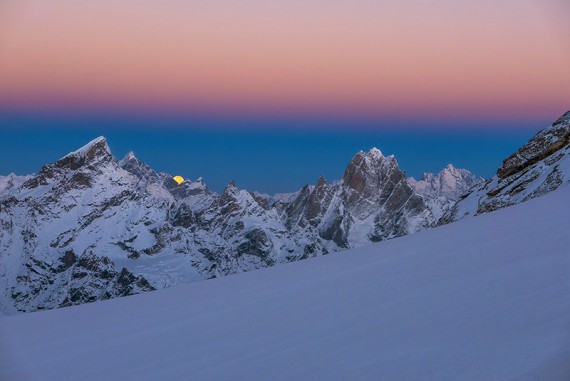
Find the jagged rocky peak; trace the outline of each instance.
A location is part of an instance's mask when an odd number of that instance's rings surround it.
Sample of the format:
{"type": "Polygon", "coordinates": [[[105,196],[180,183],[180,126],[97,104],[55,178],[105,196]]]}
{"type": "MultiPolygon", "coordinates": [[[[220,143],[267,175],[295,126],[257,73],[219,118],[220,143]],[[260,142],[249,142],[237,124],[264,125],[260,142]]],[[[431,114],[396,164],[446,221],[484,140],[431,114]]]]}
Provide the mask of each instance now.
{"type": "Polygon", "coordinates": [[[496,175],[500,178],[504,178],[521,171],[533,164],[549,156],[564,147],[570,144],[570,110],[558,119],[549,127],[544,129],[539,132],[527,143],[506,159],[503,162],[502,166],[498,170],[496,175]]]}
{"type": "Polygon", "coordinates": [[[372,148],[369,152],[359,151],[354,157],[348,165],[343,176],[344,185],[357,191],[364,191],[367,186],[376,185],[378,181],[382,181],[387,174],[393,170],[397,172],[401,173],[396,160],[393,154],[387,157],[383,155],[381,151],[376,148],[372,148]],[[375,183],[370,183],[370,180],[375,183]]]}
{"type": "Polygon", "coordinates": [[[47,164],[42,167],[38,175],[25,182],[22,187],[31,189],[41,185],[47,185],[53,179],[68,173],[75,173],[69,184],[65,185],[72,188],[76,183],[79,187],[90,186],[90,180],[86,172],[99,171],[102,166],[109,165],[116,166],[115,160],[105,138],[100,136],[77,150],[69,153],[54,163],[47,164]]]}
{"type": "Polygon", "coordinates": [[[192,182],[190,179],[185,179],[182,183],[178,184],[173,178],[170,174],[162,173],[161,172],[160,177],[164,186],[176,199],[180,200],[184,200],[188,201],[189,198],[195,199],[194,198],[206,195],[210,197],[214,195],[209,189],[201,177],[192,182]]]}
{"type": "Polygon", "coordinates": [[[245,190],[238,188],[236,184],[235,180],[231,180],[226,186],[220,198],[220,204],[231,203],[239,204],[243,207],[250,204],[258,205],[251,193],[245,190]]]}
{"type": "Polygon", "coordinates": [[[285,210],[286,216],[286,226],[291,227],[297,225],[304,227],[307,222],[314,226],[318,225],[322,216],[326,211],[335,192],[321,174],[314,185],[305,185],[296,195],[287,206],[285,210]]]}
{"type": "Polygon", "coordinates": [[[223,194],[225,196],[234,196],[238,194],[239,193],[239,189],[237,187],[235,180],[230,180],[224,189],[223,194]]]}
{"type": "Polygon", "coordinates": [[[255,191],[249,193],[251,196],[263,209],[268,210],[272,207],[271,200],[271,196],[255,191]]]}
{"type": "MultiPolygon", "coordinates": [[[[318,179],[310,194],[308,198],[307,203],[304,214],[305,218],[310,221],[320,218],[326,211],[332,199],[333,195],[333,191],[328,183],[325,178],[321,175],[318,179]]],[[[320,221],[314,221],[313,224],[315,224],[320,221]]]]}
{"type": "Polygon", "coordinates": [[[105,137],[101,136],[94,139],[79,149],[68,154],[58,161],[59,162],[71,158],[81,159],[85,161],[85,162],[98,160],[103,159],[113,158],[112,154],[105,137]]]}
{"type": "Polygon", "coordinates": [[[129,151],[122,160],[119,161],[119,166],[130,173],[142,180],[151,181],[160,181],[161,177],[145,163],[139,160],[132,151],[129,151]]]}
{"type": "Polygon", "coordinates": [[[483,178],[476,176],[468,170],[454,167],[452,164],[449,164],[437,174],[429,173],[424,173],[420,180],[416,180],[412,177],[408,178],[408,184],[413,188],[415,192],[425,197],[432,198],[444,197],[449,199],[455,201],[468,192],[471,187],[485,180],[483,178]]]}
{"type": "Polygon", "coordinates": [[[205,193],[209,193],[208,187],[207,186],[204,182],[202,178],[203,177],[200,177],[194,181],[186,180],[184,182],[180,184],[180,188],[185,190],[183,191],[185,191],[187,195],[193,195],[205,193]]]}
{"type": "Polygon", "coordinates": [[[396,160],[393,155],[386,157],[376,147],[366,153],[361,151],[351,160],[346,169],[343,176],[343,186],[348,192],[347,204],[354,207],[359,215],[370,209],[370,205],[382,205],[392,196],[392,200],[399,204],[411,197],[413,192],[408,185],[404,174],[400,169],[396,160]]]}
{"type": "Polygon", "coordinates": [[[254,199],[248,192],[244,191],[242,192],[237,186],[235,181],[231,180],[226,186],[219,200],[220,205],[227,207],[233,211],[238,210],[240,202],[244,197],[247,193],[247,198],[254,199]]]}
{"type": "Polygon", "coordinates": [[[329,185],[325,178],[321,175],[317,180],[317,182],[315,184],[315,188],[321,188],[329,185]]]}
{"type": "Polygon", "coordinates": [[[95,165],[100,162],[107,163],[115,160],[108,145],[106,140],[102,135],[101,137],[96,138],[77,150],[66,155],[52,165],[59,168],[75,170],[86,165],[95,165]]]}
{"type": "Polygon", "coordinates": [[[123,159],[119,161],[119,164],[122,166],[127,163],[129,162],[136,161],[138,162],[139,161],[133,151],[129,151],[124,157],[123,159]]]}

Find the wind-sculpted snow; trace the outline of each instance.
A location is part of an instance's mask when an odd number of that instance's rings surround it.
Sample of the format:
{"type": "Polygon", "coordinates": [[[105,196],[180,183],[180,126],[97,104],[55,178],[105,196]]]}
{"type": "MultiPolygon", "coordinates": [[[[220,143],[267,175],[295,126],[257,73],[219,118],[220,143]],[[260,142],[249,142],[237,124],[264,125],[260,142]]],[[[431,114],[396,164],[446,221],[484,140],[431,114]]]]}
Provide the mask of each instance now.
{"type": "Polygon", "coordinates": [[[564,206],[570,205],[570,186],[565,186],[550,194],[510,208],[396,239],[328,256],[262,270],[124,298],[55,310],[0,318],[0,380],[114,381],[135,380],[466,380],[566,381],[570,379],[570,234],[570,215],[564,206]]]}
{"type": "Polygon", "coordinates": [[[473,216],[520,203],[541,196],[562,186],[570,183],[570,110],[551,125],[551,126],[540,131],[526,144],[506,159],[498,170],[497,175],[473,188],[467,196],[462,199],[446,212],[440,222],[447,223],[469,216],[473,216]]]}

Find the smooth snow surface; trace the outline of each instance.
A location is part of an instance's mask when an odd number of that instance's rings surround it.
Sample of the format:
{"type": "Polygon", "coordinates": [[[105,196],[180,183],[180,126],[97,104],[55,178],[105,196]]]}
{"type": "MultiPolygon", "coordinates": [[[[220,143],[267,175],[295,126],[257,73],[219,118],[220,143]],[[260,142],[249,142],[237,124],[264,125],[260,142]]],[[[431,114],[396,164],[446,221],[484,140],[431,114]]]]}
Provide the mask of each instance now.
{"type": "Polygon", "coordinates": [[[515,206],[409,236],[335,254],[253,272],[108,301],[43,312],[0,317],[0,380],[403,380],[570,380],[570,213],[570,187],[566,186],[545,196],[515,206]]]}

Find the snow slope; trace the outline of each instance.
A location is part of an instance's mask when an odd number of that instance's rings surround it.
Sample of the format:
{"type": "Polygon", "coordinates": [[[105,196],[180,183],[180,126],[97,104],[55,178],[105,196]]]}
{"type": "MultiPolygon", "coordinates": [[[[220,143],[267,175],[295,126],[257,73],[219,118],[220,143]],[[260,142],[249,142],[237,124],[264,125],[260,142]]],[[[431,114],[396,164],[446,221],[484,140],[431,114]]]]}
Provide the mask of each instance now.
{"type": "Polygon", "coordinates": [[[412,235],[327,256],[271,268],[113,300],[36,313],[0,317],[0,380],[11,380],[409,380],[570,380],[570,214],[565,206],[570,205],[570,187],[565,186],[549,194],[524,203],[412,235]]]}

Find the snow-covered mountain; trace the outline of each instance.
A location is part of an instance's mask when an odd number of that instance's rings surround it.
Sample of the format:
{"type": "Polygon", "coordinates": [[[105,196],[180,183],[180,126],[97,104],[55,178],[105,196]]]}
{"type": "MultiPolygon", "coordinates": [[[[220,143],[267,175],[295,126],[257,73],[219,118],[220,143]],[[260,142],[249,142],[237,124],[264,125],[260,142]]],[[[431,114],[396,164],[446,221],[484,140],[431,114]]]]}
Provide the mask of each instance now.
{"type": "Polygon", "coordinates": [[[201,179],[178,183],[168,174],[155,172],[130,152],[121,161],[113,157],[106,140],[100,137],[53,163],[45,165],[37,175],[21,178],[11,175],[3,179],[0,195],[0,308],[5,314],[59,307],[117,297],[286,263],[409,234],[426,228],[522,202],[553,190],[570,181],[569,137],[570,111],[504,161],[494,178],[484,182],[467,171],[449,165],[436,175],[426,173],[421,180],[407,179],[393,156],[385,156],[377,148],[357,153],[347,166],[342,179],[329,183],[323,177],[294,193],[271,196],[239,189],[234,183],[229,183],[222,194],[211,192],[201,179]]]}
{"type": "Polygon", "coordinates": [[[6,176],[0,176],[0,194],[7,194],[13,192],[18,189],[21,185],[32,177],[31,175],[22,176],[18,176],[13,173],[6,176]]]}
{"type": "Polygon", "coordinates": [[[453,200],[457,200],[463,195],[467,193],[471,187],[483,181],[483,178],[477,177],[467,170],[455,168],[452,164],[449,164],[437,174],[429,173],[425,173],[420,180],[416,180],[412,177],[408,178],[408,183],[418,194],[432,198],[445,197],[453,200]]]}
{"type": "Polygon", "coordinates": [[[520,203],[545,194],[554,190],[565,184],[570,183],[570,111],[568,111],[550,126],[540,131],[527,143],[503,161],[501,166],[494,177],[473,188],[467,196],[463,198],[447,211],[441,219],[441,223],[447,223],[458,220],[467,216],[473,216],[520,203]]]}
{"type": "Polygon", "coordinates": [[[570,379],[570,294],[569,215],[570,185],[526,203],[412,235],[335,254],[253,272],[113,300],[36,313],[0,317],[0,380],[112,381],[189,380],[421,380],[566,381],[570,379]]]}
{"type": "MultiPolygon", "coordinates": [[[[129,152],[121,161],[113,157],[106,140],[100,137],[53,163],[45,165],[38,174],[0,194],[0,307],[7,313],[45,309],[111,298],[285,263],[412,233],[435,225],[440,215],[430,205],[434,203],[451,203],[440,190],[435,202],[430,194],[417,194],[409,184],[393,156],[386,157],[377,149],[358,153],[348,165],[342,179],[331,183],[322,178],[294,193],[269,196],[243,190],[230,182],[222,194],[211,192],[201,179],[177,184],[169,174],[157,173],[129,152]]],[[[441,188],[449,194],[464,192],[466,177],[458,176],[441,188]]]]}
{"type": "Polygon", "coordinates": [[[465,194],[475,185],[484,181],[482,177],[477,177],[467,170],[455,168],[452,164],[450,164],[437,174],[429,173],[424,173],[423,177],[418,181],[412,177],[408,178],[408,183],[415,192],[423,197],[426,203],[438,220],[448,210],[465,194]]]}

